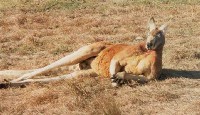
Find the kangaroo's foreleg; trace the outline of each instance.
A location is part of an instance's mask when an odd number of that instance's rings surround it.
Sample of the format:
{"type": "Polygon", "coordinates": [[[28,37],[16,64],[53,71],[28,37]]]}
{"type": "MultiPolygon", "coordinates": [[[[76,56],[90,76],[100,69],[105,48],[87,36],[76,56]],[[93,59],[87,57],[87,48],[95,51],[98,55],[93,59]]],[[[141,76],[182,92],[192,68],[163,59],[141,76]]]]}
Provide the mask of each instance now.
{"type": "MultiPolygon", "coordinates": [[[[112,59],[110,65],[109,69],[111,81],[113,86],[118,86],[118,83],[115,81],[113,80],[116,80],[116,75],[121,69],[122,68],[118,60],[114,59],[112,59]]],[[[121,81],[122,80],[118,81],[121,82],[121,81]]]]}
{"type": "Polygon", "coordinates": [[[111,78],[112,77],[114,77],[116,73],[118,73],[120,71],[121,67],[118,60],[112,59],[110,65],[109,70],[111,78]]]}
{"type": "Polygon", "coordinates": [[[40,68],[35,71],[25,74],[22,76],[16,79],[11,81],[12,82],[16,82],[21,80],[30,78],[37,75],[41,74],[55,68],[60,67],[66,65],[71,65],[79,63],[91,57],[97,56],[98,54],[99,53],[109,45],[108,43],[103,42],[100,42],[96,43],[89,45],[83,47],[71,54],[66,56],[55,62],[53,62],[53,63],[42,68],[40,68]]]}
{"type": "Polygon", "coordinates": [[[111,61],[109,70],[111,77],[112,86],[117,87],[115,86],[120,86],[120,85],[129,83],[133,80],[138,82],[141,83],[145,83],[149,80],[144,76],[140,75],[136,75],[128,73],[124,72],[126,71],[121,72],[123,67],[124,66],[120,65],[120,61],[118,61],[122,59],[118,58],[120,59],[113,58],[111,61]]]}

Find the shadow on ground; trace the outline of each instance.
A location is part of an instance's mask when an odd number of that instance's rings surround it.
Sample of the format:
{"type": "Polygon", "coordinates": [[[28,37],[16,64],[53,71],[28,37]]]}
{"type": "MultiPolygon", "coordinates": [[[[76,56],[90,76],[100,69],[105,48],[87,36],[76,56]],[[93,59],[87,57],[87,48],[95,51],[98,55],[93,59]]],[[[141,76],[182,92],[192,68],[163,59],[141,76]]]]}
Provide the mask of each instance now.
{"type": "Polygon", "coordinates": [[[182,70],[168,69],[163,69],[162,72],[163,70],[161,77],[160,76],[159,80],[164,80],[168,78],[183,78],[196,79],[200,79],[200,71],[194,71],[186,70],[182,70]]]}

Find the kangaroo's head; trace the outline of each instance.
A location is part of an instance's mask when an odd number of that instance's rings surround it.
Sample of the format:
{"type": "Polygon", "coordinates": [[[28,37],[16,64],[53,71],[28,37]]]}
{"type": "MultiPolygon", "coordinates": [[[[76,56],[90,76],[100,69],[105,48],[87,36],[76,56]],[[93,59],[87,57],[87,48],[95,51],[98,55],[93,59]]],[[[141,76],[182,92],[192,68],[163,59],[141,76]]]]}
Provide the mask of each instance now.
{"type": "Polygon", "coordinates": [[[158,28],[156,26],[154,18],[152,18],[154,17],[150,18],[149,23],[148,21],[149,31],[147,36],[147,40],[146,47],[148,50],[158,50],[164,46],[165,42],[165,34],[167,29],[167,25],[169,24],[165,23],[167,24],[164,24],[158,28]]]}

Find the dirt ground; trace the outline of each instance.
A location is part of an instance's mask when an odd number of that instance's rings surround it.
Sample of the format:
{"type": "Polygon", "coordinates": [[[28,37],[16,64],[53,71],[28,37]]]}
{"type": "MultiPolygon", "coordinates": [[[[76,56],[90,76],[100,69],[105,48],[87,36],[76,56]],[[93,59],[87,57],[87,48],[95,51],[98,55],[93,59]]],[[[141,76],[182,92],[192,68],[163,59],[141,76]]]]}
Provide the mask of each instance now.
{"type": "MultiPolygon", "coordinates": [[[[171,2],[167,0],[164,1],[158,0],[153,1],[149,0],[137,0],[133,1],[125,0],[62,0],[58,1],[50,0],[9,0],[7,1],[1,0],[0,11],[0,70],[17,69],[15,70],[35,69],[49,64],[57,60],[82,46],[99,41],[108,41],[114,43],[120,43],[135,44],[146,39],[137,40],[136,37],[141,36],[145,38],[147,33],[147,22],[150,17],[154,17],[158,25],[160,25],[172,18],[172,22],[169,27],[166,36],[166,42],[163,54],[163,73],[161,78],[143,85],[135,83],[131,86],[125,86],[118,88],[113,88],[110,83],[109,79],[94,78],[90,77],[68,80],[47,84],[33,84],[29,85],[25,88],[16,88],[0,89],[0,115],[43,114],[67,114],[80,115],[84,114],[127,115],[154,115],[158,114],[167,115],[171,114],[178,115],[188,114],[189,115],[200,115],[200,19],[200,5],[198,0],[182,0],[171,2]]],[[[56,70],[46,74],[53,76],[69,73],[65,71],[56,70]]]]}

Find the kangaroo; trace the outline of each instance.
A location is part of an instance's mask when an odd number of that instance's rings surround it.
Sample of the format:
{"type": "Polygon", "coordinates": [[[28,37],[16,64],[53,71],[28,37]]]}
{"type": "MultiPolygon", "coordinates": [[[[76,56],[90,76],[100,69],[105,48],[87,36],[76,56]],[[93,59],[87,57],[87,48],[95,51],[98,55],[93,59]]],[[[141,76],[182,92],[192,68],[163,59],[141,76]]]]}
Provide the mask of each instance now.
{"type": "MultiPolygon", "coordinates": [[[[148,23],[149,30],[146,42],[142,42],[136,45],[118,44],[114,44],[107,42],[99,42],[89,45],[82,47],[76,51],[71,54],[64,57],[57,61],[53,62],[53,63],[42,68],[37,69],[27,73],[18,78],[11,81],[11,83],[14,83],[26,81],[27,82],[33,79],[29,79],[37,75],[47,72],[52,69],[63,66],[67,66],[77,64],[79,64],[80,69],[85,71],[81,74],[83,75],[91,72],[100,76],[110,78],[113,86],[118,86],[122,84],[127,83],[132,79],[136,77],[142,75],[147,81],[156,79],[160,76],[162,69],[162,55],[163,49],[165,42],[165,36],[168,24],[167,23],[157,28],[153,16],[148,23]]],[[[78,75],[70,74],[70,78],[78,75]]],[[[42,81],[41,79],[37,81],[42,81]]]]}

